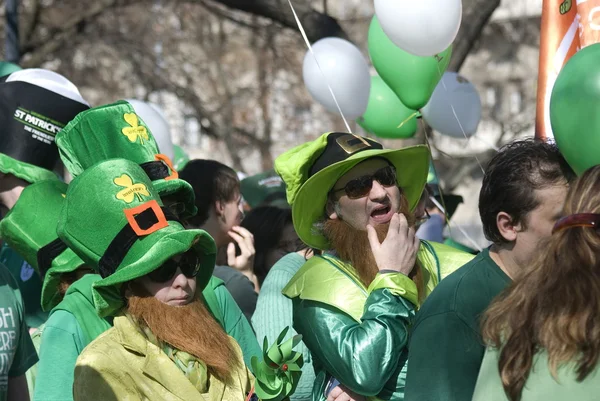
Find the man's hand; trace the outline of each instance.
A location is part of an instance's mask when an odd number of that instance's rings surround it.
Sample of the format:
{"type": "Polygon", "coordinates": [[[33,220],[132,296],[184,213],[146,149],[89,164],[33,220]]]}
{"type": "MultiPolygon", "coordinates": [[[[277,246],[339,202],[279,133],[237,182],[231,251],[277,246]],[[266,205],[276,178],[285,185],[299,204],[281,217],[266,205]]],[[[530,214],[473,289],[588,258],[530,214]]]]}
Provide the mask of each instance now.
{"type": "Polygon", "coordinates": [[[392,218],[389,227],[387,235],[384,241],[380,243],[375,229],[371,225],[367,225],[368,237],[373,254],[379,270],[392,270],[408,276],[414,267],[420,243],[418,238],[415,235],[415,231],[413,227],[409,227],[406,217],[402,214],[395,213],[392,218]]]}
{"type": "Polygon", "coordinates": [[[331,390],[327,398],[327,401],[366,401],[366,397],[357,394],[348,389],[344,385],[340,385],[331,390]]]}

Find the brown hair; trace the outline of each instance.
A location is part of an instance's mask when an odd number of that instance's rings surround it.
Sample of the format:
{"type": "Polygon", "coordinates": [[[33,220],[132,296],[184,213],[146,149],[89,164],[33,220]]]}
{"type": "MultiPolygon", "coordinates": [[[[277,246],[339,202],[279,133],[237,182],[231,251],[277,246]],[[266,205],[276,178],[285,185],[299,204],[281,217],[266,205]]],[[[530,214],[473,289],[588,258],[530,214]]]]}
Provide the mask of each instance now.
{"type": "Polygon", "coordinates": [[[227,202],[234,200],[234,197],[240,193],[240,182],[236,173],[233,169],[217,161],[213,160],[196,159],[187,163],[183,170],[179,172],[179,178],[188,182],[193,188],[195,196],[195,201],[198,211],[196,215],[188,219],[188,223],[198,227],[203,225],[209,217],[210,210],[216,201],[227,202]]]}
{"type": "MultiPolygon", "coordinates": [[[[600,235],[594,228],[572,227],[556,232],[538,247],[545,252],[540,252],[537,259],[521,278],[495,300],[484,316],[482,332],[484,340],[490,347],[501,348],[498,368],[505,391],[511,401],[518,401],[531,370],[534,356],[541,349],[547,351],[550,371],[556,377],[558,367],[567,362],[574,362],[578,381],[584,380],[597,364],[600,353],[600,325],[597,320],[600,315],[600,235]]],[[[564,209],[564,215],[579,213],[600,213],[600,165],[586,172],[572,184],[564,209]]]]}

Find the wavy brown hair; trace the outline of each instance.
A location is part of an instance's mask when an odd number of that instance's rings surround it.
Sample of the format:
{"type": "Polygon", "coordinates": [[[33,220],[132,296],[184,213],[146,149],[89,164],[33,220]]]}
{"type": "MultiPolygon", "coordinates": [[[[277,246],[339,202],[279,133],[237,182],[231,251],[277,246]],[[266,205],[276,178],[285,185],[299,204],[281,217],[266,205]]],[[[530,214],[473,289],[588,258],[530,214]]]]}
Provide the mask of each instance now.
{"type": "MultiPolygon", "coordinates": [[[[505,391],[511,401],[518,401],[531,370],[535,354],[542,349],[547,352],[550,371],[556,379],[558,367],[568,362],[574,362],[578,381],[585,379],[596,367],[600,354],[600,246],[600,232],[588,227],[571,227],[556,232],[538,247],[542,251],[526,273],[495,300],[484,316],[482,332],[484,340],[489,346],[501,349],[498,368],[505,391]]],[[[587,171],[571,185],[564,209],[564,216],[578,213],[600,213],[600,165],[587,171]]]]}

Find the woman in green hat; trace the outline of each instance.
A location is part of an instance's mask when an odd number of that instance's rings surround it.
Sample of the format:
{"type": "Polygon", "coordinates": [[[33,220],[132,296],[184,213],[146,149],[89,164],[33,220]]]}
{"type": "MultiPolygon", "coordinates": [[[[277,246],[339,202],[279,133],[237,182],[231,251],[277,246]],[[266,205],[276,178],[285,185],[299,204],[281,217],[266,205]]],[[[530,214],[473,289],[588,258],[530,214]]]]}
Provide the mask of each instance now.
{"type": "MultiPolygon", "coordinates": [[[[135,400],[198,399],[203,396],[213,400],[243,400],[252,389],[253,378],[245,366],[239,345],[227,335],[205,306],[201,291],[209,282],[215,261],[216,247],[211,237],[204,230],[186,230],[163,204],[145,172],[135,163],[121,159],[113,159],[98,164],[86,170],[70,184],[57,229],[59,237],[88,264],[97,268],[103,278],[93,284],[93,298],[99,316],[114,316],[114,326],[88,345],[77,360],[73,390],[74,400],[135,400]]],[[[260,375],[265,373],[265,365],[252,362],[260,375]]],[[[293,385],[283,392],[285,397],[293,385]]]]}
{"type": "MultiPolygon", "coordinates": [[[[185,218],[196,214],[194,191],[188,182],[180,178],[178,173],[173,167],[168,157],[161,155],[151,129],[136,112],[130,103],[123,100],[115,103],[96,107],[79,114],[58,134],[56,140],[62,160],[71,174],[76,177],[95,164],[110,159],[121,158],[129,160],[139,165],[147,175],[162,201],[177,218],[185,218]]],[[[236,339],[242,348],[245,362],[249,366],[251,357],[260,355],[260,348],[249,323],[244,317],[225,287],[222,281],[215,277],[211,277],[209,283],[202,292],[211,312],[227,333],[236,339]]]]}

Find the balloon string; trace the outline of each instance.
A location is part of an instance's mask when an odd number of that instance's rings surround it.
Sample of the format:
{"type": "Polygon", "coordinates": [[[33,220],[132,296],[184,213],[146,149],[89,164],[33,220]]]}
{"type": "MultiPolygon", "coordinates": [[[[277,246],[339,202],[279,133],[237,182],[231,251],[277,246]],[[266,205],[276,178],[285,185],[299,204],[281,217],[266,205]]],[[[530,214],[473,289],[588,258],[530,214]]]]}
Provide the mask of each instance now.
{"type": "Polygon", "coordinates": [[[313,50],[309,40],[293,6],[291,0],[287,0],[290,6],[296,22],[303,38],[321,73],[325,81],[332,96],[336,106],[347,129],[349,133],[353,133],[343,113],[335,95],[328,81],[326,76],[323,71],[313,50]]]}
{"type": "MultiPolygon", "coordinates": [[[[481,252],[482,248],[478,245],[472,237],[470,237],[460,225],[454,223],[454,227],[458,229],[465,237],[475,248],[477,250],[481,252]]],[[[440,211],[446,215],[445,209],[443,207],[432,195],[430,199],[440,211]]],[[[450,226],[450,222],[447,220],[448,225],[450,226]]]]}
{"type": "MultiPolygon", "coordinates": [[[[452,232],[452,226],[448,215],[446,211],[444,196],[443,191],[440,185],[438,183],[438,188],[443,205],[438,202],[433,196],[430,196],[430,199],[442,213],[444,213],[446,223],[447,223],[451,238],[453,237],[452,232]]],[[[482,250],[480,246],[464,231],[460,225],[454,223],[454,225],[469,241],[475,248],[480,251],[482,250]]],[[[439,177],[436,166],[433,162],[433,156],[431,160],[431,165],[433,168],[435,176],[439,177]]],[[[431,155],[431,146],[428,138],[425,134],[425,140],[428,147],[431,155]]],[[[422,120],[421,123],[425,131],[425,124],[422,120]]]]}
{"type": "Polygon", "coordinates": [[[408,122],[413,118],[419,114],[419,111],[416,111],[412,114],[398,125],[397,128],[400,128],[408,122]]]}
{"type": "MultiPolygon", "coordinates": [[[[463,135],[467,141],[467,143],[470,142],[470,138],[467,135],[459,118],[453,105],[451,100],[449,100],[449,103],[453,114],[460,128],[463,135]]],[[[444,72],[440,69],[439,63],[437,63],[438,72],[441,76],[441,80],[440,80],[445,91],[448,92],[448,90],[445,83],[443,79],[444,72]]],[[[476,160],[478,165],[483,173],[485,173],[485,171],[479,159],[475,153],[474,155],[473,155],[476,160]]],[[[450,99],[449,95],[445,98],[450,99]]]]}

